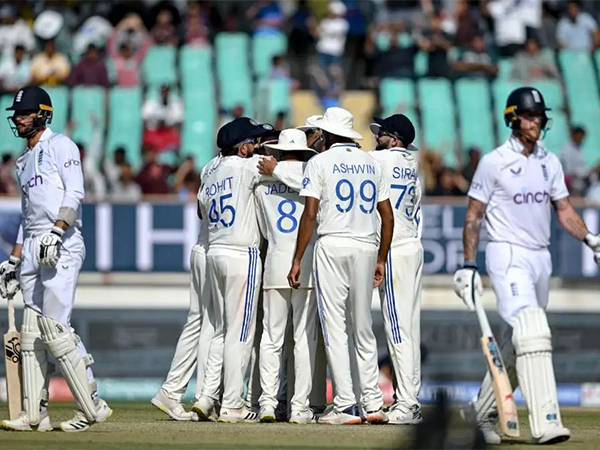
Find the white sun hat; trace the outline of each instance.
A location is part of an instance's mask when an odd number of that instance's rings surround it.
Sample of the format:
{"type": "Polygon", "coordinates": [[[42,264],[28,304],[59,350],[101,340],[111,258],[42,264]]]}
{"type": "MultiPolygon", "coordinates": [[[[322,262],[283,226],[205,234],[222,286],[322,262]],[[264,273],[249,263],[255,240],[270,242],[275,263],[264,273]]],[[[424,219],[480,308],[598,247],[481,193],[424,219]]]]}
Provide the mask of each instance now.
{"type": "Polygon", "coordinates": [[[311,129],[318,128],[318,127],[314,125],[314,121],[318,119],[322,118],[322,115],[310,115],[306,120],[304,125],[295,128],[304,132],[305,132],[311,129]]]}
{"type": "Polygon", "coordinates": [[[47,40],[56,38],[63,26],[64,22],[63,15],[56,11],[50,10],[46,10],[39,14],[35,20],[33,26],[34,34],[42,39],[47,40]]]}
{"type": "Polygon", "coordinates": [[[326,110],[323,116],[311,121],[314,126],[334,135],[345,137],[358,140],[363,139],[362,135],[357,132],[353,129],[353,115],[348,111],[339,107],[331,107],[326,110]]]}
{"type": "Polygon", "coordinates": [[[288,129],[282,130],[279,136],[277,144],[265,144],[265,148],[269,150],[282,151],[302,151],[316,154],[317,152],[313,148],[308,147],[305,133],[300,130],[292,128],[293,129],[288,129]]]}

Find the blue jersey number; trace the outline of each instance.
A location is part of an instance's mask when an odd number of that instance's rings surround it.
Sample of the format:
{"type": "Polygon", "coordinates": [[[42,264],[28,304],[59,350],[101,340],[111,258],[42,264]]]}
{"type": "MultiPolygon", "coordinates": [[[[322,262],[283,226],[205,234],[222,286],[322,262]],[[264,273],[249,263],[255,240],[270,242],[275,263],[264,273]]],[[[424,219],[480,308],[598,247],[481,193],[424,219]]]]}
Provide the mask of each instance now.
{"type": "Polygon", "coordinates": [[[233,206],[225,204],[225,201],[230,198],[232,198],[232,193],[228,194],[225,194],[219,197],[219,201],[217,206],[217,200],[213,199],[210,206],[208,214],[210,223],[216,224],[219,223],[226,227],[231,227],[235,220],[236,212],[233,206]],[[226,215],[229,220],[227,221],[223,220],[226,215]]]}
{"type": "MultiPolygon", "coordinates": [[[[337,184],[335,190],[337,196],[341,203],[336,204],[337,210],[342,213],[347,213],[354,207],[355,199],[355,189],[353,184],[347,179],[342,179],[337,184]]],[[[370,180],[366,180],[361,183],[359,190],[359,195],[362,202],[359,207],[362,212],[366,214],[372,214],[375,208],[376,198],[377,197],[376,186],[374,182],[370,180]]]]}
{"type": "Polygon", "coordinates": [[[392,184],[390,189],[395,189],[400,190],[400,194],[397,200],[395,205],[395,209],[399,209],[401,205],[403,199],[406,194],[408,194],[410,198],[410,203],[409,207],[405,208],[405,213],[407,217],[411,218],[414,208],[415,186],[414,184],[410,185],[406,185],[392,184]]]}
{"type": "Polygon", "coordinates": [[[280,202],[278,206],[278,211],[281,216],[277,221],[277,228],[280,232],[285,233],[291,233],[295,231],[298,225],[298,222],[294,215],[298,206],[292,200],[286,199],[280,202]],[[286,213],[284,210],[284,205],[290,205],[289,212],[286,213]],[[288,226],[283,226],[287,224],[288,226]]]}

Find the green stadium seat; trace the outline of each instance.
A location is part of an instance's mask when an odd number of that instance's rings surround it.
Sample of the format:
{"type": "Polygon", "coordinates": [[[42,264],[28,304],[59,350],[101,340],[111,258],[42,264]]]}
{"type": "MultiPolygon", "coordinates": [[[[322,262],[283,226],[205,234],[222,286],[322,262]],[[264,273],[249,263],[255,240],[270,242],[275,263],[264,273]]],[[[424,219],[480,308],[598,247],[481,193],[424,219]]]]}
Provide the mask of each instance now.
{"type": "Polygon", "coordinates": [[[291,107],[290,101],[291,91],[290,80],[286,79],[274,79],[268,81],[268,117],[267,121],[274,121],[278,113],[283,112],[289,114],[291,107]]]}
{"type": "Polygon", "coordinates": [[[514,63],[514,58],[502,58],[498,60],[498,80],[506,81],[510,80],[513,67],[514,63]]]}
{"type": "Polygon", "coordinates": [[[196,165],[199,168],[205,165],[215,154],[215,149],[214,144],[216,123],[217,119],[216,114],[215,100],[212,91],[198,89],[193,91],[187,90],[184,94],[185,116],[185,121],[182,128],[182,139],[181,152],[183,156],[189,155],[193,157],[196,165]],[[198,106],[203,104],[203,108],[198,106]]]}
{"type": "Polygon", "coordinates": [[[209,84],[213,84],[212,55],[212,51],[211,47],[203,47],[183,46],[180,52],[180,70],[183,89],[199,87],[204,87],[209,84]]]}
{"type": "Polygon", "coordinates": [[[559,60],[561,65],[567,93],[568,97],[568,104],[573,122],[585,122],[587,117],[600,115],[600,98],[598,95],[598,90],[595,72],[590,55],[586,52],[578,51],[568,51],[564,50],[559,53],[559,60]]]}
{"type": "Polygon", "coordinates": [[[216,62],[216,71],[219,82],[222,82],[232,78],[234,79],[238,76],[249,76],[249,65],[248,61],[249,47],[249,39],[247,34],[243,33],[236,33],[222,32],[217,34],[215,40],[216,62]]]}
{"type": "Polygon", "coordinates": [[[383,110],[382,115],[387,116],[397,113],[402,113],[408,109],[413,109],[416,105],[414,82],[410,79],[384,78],[381,82],[379,88],[379,100],[383,110]]]}
{"type": "MultiPolygon", "coordinates": [[[[8,121],[5,117],[3,120],[0,120],[0,156],[7,153],[17,157],[25,148],[25,140],[14,136],[8,121]]],[[[7,117],[12,114],[5,109],[9,107],[13,104],[14,95],[10,94],[0,96],[0,111],[7,117]]]]}
{"type": "Polygon", "coordinates": [[[542,80],[538,80],[530,84],[541,92],[544,98],[546,105],[554,111],[563,109],[565,105],[563,89],[562,90],[561,84],[558,80],[550,79],[544,79],[542,80]]]}
{"type": "Polygon", "coordinates": [[[77,86],[72,89],[71,94],[71,119],[73,126],[71,137],[75,142],[84,144],[87,148],[91,144],[99,128],[103,134],[106,124],[106,106],[105,102],[106,96],[106,92],[104,88],[100,87],[77,86]]]}
{"type": "Polygon", "coordinates": [[[252,38],[252,62],[254,74],[260,77],[268,76],[269,73],[272,66],[272,57],[278,55],[285,55],[287,52],[287,47],[288,43],[286,35],[282,33],[276,33],[278,34],[260,35],[262,34],[256,35],[252,38]]]}
{"type": "Polygon", "coordinates": [[[487,81],[482,79],[477,79],[461,78],[456,83],[456,93],[462,145],[463,153],[468,148],[473,146],[478,147],[485,153],[493,150],[495,141],[494,136],[493,122],[490,114],[491,110],[489,86],[487,81]]]}
{"type": "Polygon", "coordinates": [[[142,73],[145,84],[149,86],[155,86],[167,83],[172,85],[177,82],[176,65],[176,51],[175,47],[168,45],[156,45],[149,48],[142,63],[142,73]]]}
{"type": "Polygon", "coordinates": [[[422,51],[418,51],[415,57],[415,72],[416,76],[421,77],[426,77],[428,70],[428,56],[426,52],[422,51]]]}
{"type": "Polygon", "coordinates": [[[63,86],[56,87],[43,87],[48,93],[51,99],[53,108],[53,118],[50,127],[54,132],[61,133],[66,132],[69,110],[69,91],[67,87],[63,86]]]}
{"type": "Polygon", "coordinates": [[[569,139],[569,127],[567,118],[564,112],[560,111],[552,111],[549,115],[552,120],[552,125],[550,130],[546,132],[543,141],[543,146],[552,153],[559,155],[562,147],[569,139]]]}
{"type": "Polygon", "coordinates": [[[451,84],[447,79],[429,78],[419,80],[418,84],[419,102],[421,107],[424,135],[424,144],[428,147],[433,147],[439,152],[445,155],[453,155],[453,153],[456,137],[455,128],[455,115],[451,84]]]}
{"type": "Polygon", "coordinates": [[[246,115],[250,116],[254,115],[253,111],[252,84],[249,76],[243,76],[240,74],[232,74],[233,76],[221,81],[220,86],[220,107],[226,110],[230,110],[239,104],[243,105],[246,115]]]}
{"type": "Polygon", "coordinates": [[[107,152],[110,156],[118,146],[125,148],[127,158],[134,168],[140,168],[142,160],[141,155],[142,131],[143,131],[141,114],[142,100],[142,95],[141,88],[137,87],[133,88],[129,87],[113,87],[109,94],[109,121],[107,141],[107,152]]]}

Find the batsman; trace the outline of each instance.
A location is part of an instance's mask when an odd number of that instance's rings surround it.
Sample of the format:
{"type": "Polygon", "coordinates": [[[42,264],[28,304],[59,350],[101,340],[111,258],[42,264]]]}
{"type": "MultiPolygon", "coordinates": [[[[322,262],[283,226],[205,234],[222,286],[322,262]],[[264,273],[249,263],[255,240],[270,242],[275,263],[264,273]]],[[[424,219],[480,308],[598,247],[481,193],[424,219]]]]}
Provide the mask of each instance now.
{"type": "MultiPolygon", "coordinates": [[[[502,354],[513,389],[519,384],[528,408],[531,433],[536,444],[551,444],[569,440],[570,432],[562,423],[553,368],[551,333],[545,311],[548,303],[552,264],[549,250],[551,214],[552,206],[560,224],[573,236],[591,248],[596,262],[600,265],[600,236],[591,233],[570,202],[561,164],[556,156],[542,146],[540,140],[548,125],[547,108],[541,92],[531,87],[522,87],[512,92],[508,97],[504,114],[505,123],[511,130],[511,134],[505,143],[484,157],[477,168],[469,192],[469,202],[463,234],[465,263],[463,268],[457,271],[454,277],[454,288],[470,310],[474,310],[474,296],[482,294],[482,285],[475,259],[482,222],[485,215],[489,241],[486,248],[486,266],[497,301],[498,312],[508,326],[502,354]]],[[[494,429],[497,418],[491,375],[487,373],[478,396],[472,403],[479,425],[488,444],[500,444],[500,439],[494,429]]]]}
{"type": "Polygon", "coordinates": [[[8,260],[0,264],[0,286],[3,296],[11,297],[21,288],[25,305],[21,335],[24,410],[17,419],[1,421],[1,428],[18,431],[46,431],[52,429],[47,410],[48,398],[48,384],[52,366],[48,360],[48,354],[57,361],[78,406],[74,419],[60,423],[60,428],[66,432],[86,431],[93,424],[106,420],[113,413],[106,403],[99,398],[94,377],[90,366],[94,362],[70,324],[78,278],[85,256],[85,247],[82,235],[81,203],[85,193],[79,149],[68,137],[52,131],[48,126],[52,122],[53,108],[49,94],[40,87],[28,86],[19,90],[8,110],[14,113],[9,118],[14,135],[27,140],[27,149],[17,160],[17,175],[21,191],[22,220],[16,243],[8,260]]]}

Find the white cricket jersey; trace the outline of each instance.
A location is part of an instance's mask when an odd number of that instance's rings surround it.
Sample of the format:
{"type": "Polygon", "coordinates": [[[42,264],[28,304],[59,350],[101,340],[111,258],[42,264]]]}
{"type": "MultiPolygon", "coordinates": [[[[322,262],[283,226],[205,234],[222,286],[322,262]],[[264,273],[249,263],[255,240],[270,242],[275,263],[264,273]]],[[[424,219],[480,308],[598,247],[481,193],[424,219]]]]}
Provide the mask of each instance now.
{"type": "Polygon", "coordinates": [[[350,238],[361,242],[377,244],[377,203],[389,199],[389,188],[378,163],[367,153],[352,144],[335,144],[326,151],[310,159],[305,170],[302,189],[299,195],[313,197],[319,200],[318,223],[317,232],[320,238],[327,237],[350,238]]]}
{"type": "MultiPolygon", "coordinates": [[[[200,199],[201,187],[197,194],[197,198],[198,204],[200,208],[202,219],[199,233],[196,245],[206,252],[208,249],[208,226],[207,213],[202,206],[200,199]]],[[[202,169],[201,174],[201,180],[203,180],[208,174],[212,172],[221,159],[221,155],[220,154],[210,160],[202,169]]]]}
{"type": "Polygon", "coordinates": [[[394,148],[388,150],[374,151],[370,154],[380,165],[389,187],[390,202],[394,213],[394,229],[392,243],[392,247],[411,241],[421,239],[421,205],[422,191],[419,176],[418,158],[416,153],[400,148],[394,148]]]}
{"type": "Polygon", "coordinates": [[[76,211],[78,216],[76,221],[66,232],[65,238],[73,234],[80,234],[82,225],[81,214],[81,205],[84,195],[84,183],[79,149],[70,138],[46,128],[34,148],[27,150],[16,161],[17,176],[21,190],[22,218],[20,236],[26,238],[35,233],[44,233],[50,231],[59,217],[59,211],[61,207],[67,207],[76,211]]]}
{"type": "MultiPolygon", "coordinates": [[[[262,181],[255,189],[256,200],[258,209],[258,219],[261,232],[268,242],[268,246],[263,275],[263,288],[268,289],[277,289],[290,288],[287,278],[294,254],[300,219],[304,210],[304,198],[300,196],[298,191],[279,181],[262,181]]],[[[314,235],[302,260],[300,285],[304,288],[312,288],[312,260],[314,241],[314,235]]],[[[295,169],[298,188],[302,183],[304,163],[299,161],[286,161],[290,169],[295,169]]]]}
{"type": "Polygon", "coordinates": [[[564,198],[569,195],[565,184],[563,171],[558,157],[538,145],[533,154],[527,157],[521,153],[523,145],[512,135],[504,144],[482,158],[475,173],[468,195],[473,198],[487,204],[486,223],[490,242],[506,242],[532,249],[547,248],[550,242],[551,202],[564,198]]]}

